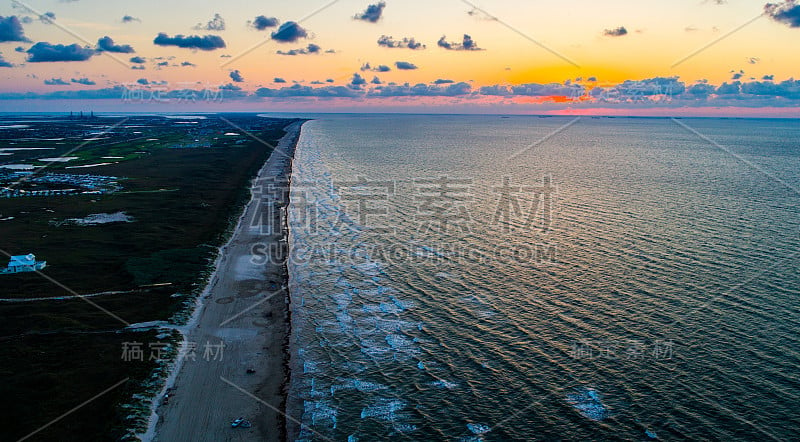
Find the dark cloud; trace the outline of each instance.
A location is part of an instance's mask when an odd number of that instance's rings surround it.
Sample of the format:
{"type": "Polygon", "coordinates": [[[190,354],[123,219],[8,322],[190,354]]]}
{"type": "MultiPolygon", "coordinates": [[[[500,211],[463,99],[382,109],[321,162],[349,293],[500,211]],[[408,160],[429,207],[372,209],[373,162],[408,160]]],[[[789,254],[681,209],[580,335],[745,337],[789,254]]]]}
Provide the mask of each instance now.
{"type": "Polygon", "coordinates": [[[511,90],[507,86],[499,85],[494,85],[492,86],[487,86],[481,87],[479,92],[481,95],[492,96],[511,96],[512,94],[511,90]]]}
{"type": "Polygon", "coordinates": [[[782,3],[775,4],[771,3],[767,3],[764,7],[765,13],[776,22],[783,23],[793,28],[800,27],[800,3],[796,0],[787,0],[782,3]]]}
{"type": "Polygon", "coordinates": [[[650,79],[638,80],[627,80],[616,86],[608,88],[604,88],[600,87],[592,89],[590,93],[593,97],[612,102],[635,102],[646,101],[651,98],[657,96],[661,96],[674,97],[683,94],[686,90],[685,83],[681,82],[677,77],[655,77],[650,79]]]}
{"type": "Polygon", "coordinates": [[[622,26],[612,29],[605,29],[603,33],[603,35],[613,37],[619,37],[627,35],[628,33],[627,29],[623,26],[622,26]]]}
{"type": "Polygon", "coordinates": [[[140,56],[136,56],[131,58],[128,60],[132,63],[139,64],[143,64],[146,62],[146,58],[140,56]]]}
{"type": "Polygon", "coordinates": [[[379,77],[375,76],[374,77],[371,81],[371,84],[379,85],[383,84],[379,77]]]}
{"type": "Polygon", "coordinates": [[[193,63],[188,61],[185,61],[181,63],[182,68],[183,67],[196,67],[196,64],[193,63]]]}
{"type": "Polygon", "coordinates": [[[762,80],[766,81],[770,81],[774,80],[774,75],[764,75],[762,78],[762,80]]]}
{"type": "Polygon", "coordinates": [[[242,88],[238,86],[231,83],[229,83],[226,85],[219,86],[220,91],[221,90],[234,91],[240,91],[243,89],[242,88]]]}
{"type": "Polygon", "coordinates": [[[592,77],[588,77],[587,80],[589,82],[597,82],[597,77],[593,76],[592,77]]]}
{"type": "Polygon", "coordinates": [[[355,19],[360,20],[366,21],[374,23],[380,20],[382,16],[383,11],[386,5],[382,0],[381,2],[374,4],[369,5],[365,11],[354,16],[355,19]]]}
{"type": "Polygon", "coordinates": [[[25,48],[21,46],[17,46],[14,50],[16,51],[14,52],[25,53],[26,51],[26,49],[25,48]]]}
{"type": "Polygon", "coordinates": [[[1,53],[0,55],[0,67],[14,67],[14,65],[6,60],[4,58],[1,53]]]}
{"type": "Polygon", "coordinates": [[[84,77],[85,78],[81,78],[77,79],[73,78],[70,80],[72,84],[73,83],[84,85],[96,85],[96,82],[84,77]]]}
{"type": "Polygon", "coordinates": [[[27,62],[56,62],[79,61],[86,61],[96,54],[96,51],[88,47],[82,47],[77,44],[66,45],[58,44],[51,44],[47,42],[38,42],[26,51],[28,54],[27,62]]]}
{"type": "Polygon", "coordinates": [[[224,31],[226,28],[225,20],[221,16],[219,13],[215,13],[214,17],[209,21],[205,24],[199,23],[193,27],[194,30],[209,31],[224,31]]]}
{"type": "Polygon", "coordinates": [[[444,87],[444,86],[429,85],[420,83],[413,86],[407,83],[403,85],[389,85],[376,87],[369,92],[367,96],[374,97],[394,97],[417,96],[437,96],[452,97],[472,94],[472,87],[467,83],[461,82],[444,87]]]}
{"type": "Polygon", "coordinates": [[[286,80],[284,79],[279,77],[275,77],[273,80],[274,83],[286,83],[286,80]]]}
{"type": "Polygon", "coordinates": [[[706,99],[710,95],[714,94],[716,91],[716,87],[707,83],[706,81],[701,81],[690,86],[686,88],[686,93],[696,98],[706,99]]]}
{"type": "Polygon", "coordinates": [[[117,45],[112,38],[108,36],[105,36],[97,40],[97,50],[102,51],[118,53],[133,53],[136,51],[129,45],[117,45]]]}
{"type": "Polygon", "coordinates": [[[383,35],[377,41],[377,45],[389,48],[406,48],[415,50],[420,49],[424,49],[427,47],[425,45],[418,42],[413,38],[404,38],[401,40],[395,40],[390,36],[383,35]]]}
{"type": "Polygon", "coordinates": [[[42,14],[38,17],[39,21],[44,24],[51,24],[55,22],[56,17],[55,13],[49,11],[42,14]]]}
{"type": "Polygon", "coordinates": [[[130,67],[132,68],[130,69],[137,70],[144,70],[146,69],[145,66],[141,65],[135,65],[130,67]]]}
{"type": "Polygon", "coordinates": [[[738,95],[741,90],[741,82],[737,81],[730,83],[726,82],[719,86],[716,91],[716,95],[738,95]]]}
{"type": "Polygon", "coordinates": [[[47,85],[59,85],[57,86],[69,85],[70,83],[60,78],[53,78],[48,80],[44,80],[44,84],[47,85]]]}
{"type": "Polygon", "coordinates": [[[200,36],[196,35],[186,36],[178,34],[173,37],[168,36],[166,33],[159,33],[152,43],[161,46],[176,46],[182,48],[196,49],[208,51],[227,47],[224,41],[220,36],[210,35],[200,36]]]}
{"type": "Polygon", "coordinates": [[[456,83],[452,80],[446,79],[437,79],[437,80],[433,82],[433,83],[437,85],[445,84],[449,84],[456,83]]]}
{"type": "Polygon", "coordinates": [[[366,79],[359,74],[358,73],[354,73],[352,78],[348,86],[353,89],[361,89],[363,85],[366,85],[367,83],[366,79]]]}
{"type": "Polygon", "coordinates": [[[290,21],[281,25],[279,29],[271,34],[271,38],[280,42],[294,42],[302,38],[306,38],[308,35],[307,31],[294,21],[290,21]]]}
{"type": "Polygon", "coordinates": [[[242,75],[239,70],[234,70],[229,73],[230,78],[235,82],[240,83],[238,82],[243,82],[245,81],[243,76],[242,75]]]}
{"type": "Polygon", "coordinates": [[[257,30],[265,30],[265,29],[278,26],[279,22],[277,18],[273,17],[269,17],[262,15],[260,15],[255,17],[252,21],[248,22],[249,26],[257,30]]]}
{"type": "Polygon", "coordinates": [[[296,84],[292,86],[279,89],[265,88],[260,88],[255,92],[256,96],[272,98],[310,97],[321,98],[354,98],[362,96],[363,92],[342,86],[328,86],[316,88],[296,84]]]}
{"type": "Polygon", "coordinates": [[[742,83],[741,88],[741,93],[759,96],[768,96],[795,100],[800,99],[800,80],[789,79],[776,84],[770,81],[742,83]]]}
{"type": "Polygon", "coordinates": [[[380,65],[376,67],[373,67],[368,63],[363,64],[360,69],[363,73],[364,71],[383,72],[387,72],[391,71],[391,67],[384,65],[380,65]]]}
{"type": "Polygon", "coordinates": [[[479,48],[475,42],[470,35],[464,34],[463,37],[462,42],[447,42],[446,36],[442,36],[436,44],[440,47],[449,50],[472,51],[479,51],[484,49],[479,48]]]}
{"type": "Polygon", "coordinates": [[[280,55],[293,56],[299,55],[318,54],[321,52],[321,47],[315,44],[311,43],[306,48],[302,48],[285,51],[278,50],[276,53],[280,55]]]}
{"type": "Polygon", "coordinates": [[[395,62],[395,66],[400,70],[415,70],[419,68],[415,65],[409,62],[401,61],[395,62]]]}
{"type": "Polygon", "coordinates": [[[584,95],[586,90],[583,86],[575,84],[568,85],[556,83],[544,84],[531,83],[510,87],[514,95],[527,96],[557,96],[578,97],[584,95]]]}
{"type": "Polygon", "coordinates": [[[29,41],[24,34],[24,30],[18,16],[10,16],[6,17],[0,16],[0,42],[10,42],[14,41],[19,42],[25,42],[29,41]]]}
{"type": "Polygon", "coordinates": [[[121,22],[124,23],[140,22],[142,21],[138,18],[134,17],[130,15],[126,15],[122,17],[121,22]]]}

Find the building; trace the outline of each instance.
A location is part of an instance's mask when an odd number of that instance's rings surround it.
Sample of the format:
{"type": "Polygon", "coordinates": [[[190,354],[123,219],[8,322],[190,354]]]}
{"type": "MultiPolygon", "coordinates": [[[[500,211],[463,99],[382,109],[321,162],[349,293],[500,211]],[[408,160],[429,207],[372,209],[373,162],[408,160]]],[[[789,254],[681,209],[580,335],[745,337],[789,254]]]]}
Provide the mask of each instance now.
{"type": "Polygon", "coordinates": [[[0,269],[0,274],[8,274],[26,272],[32,272],[44,269],[46,266],[46,261],[36,261],[36,258],[34,254],[24,255],[12,256],[6,269],[0,269]]]}

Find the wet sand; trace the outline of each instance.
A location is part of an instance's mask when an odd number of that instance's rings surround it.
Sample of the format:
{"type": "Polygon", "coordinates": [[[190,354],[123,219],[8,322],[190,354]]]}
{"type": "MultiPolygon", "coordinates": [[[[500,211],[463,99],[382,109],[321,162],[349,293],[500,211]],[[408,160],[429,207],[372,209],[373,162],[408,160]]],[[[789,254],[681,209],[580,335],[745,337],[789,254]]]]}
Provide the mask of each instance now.
{"type": "Polygon", "coordinates": [[[217,268],[205,293],[195,319],[185,336],[182,363],[174,374],[174,382],[169,383],[168,398],[159,398],[154,435],[144,435],[144,439],[173,442],[206,440],[223,441],[276,441],[284,439],[286,423],[283,414],[288,371],[286,346],[288,342],[289,318],[286,266],[278,259],[265,260],[265,249],[284,254],[287,247],[285,218],[281,215],[288,203],[288,183],[291,172],[291,161],[302,123],[293,123],[259,173],[254,186],[253,194],[228,244],[222,248],[217,268]],[[251,428],[231,428],[231,421],[242,416],[253,424],[251,428]],[[253,247],[260,251],[253,256],[253,247]]]}

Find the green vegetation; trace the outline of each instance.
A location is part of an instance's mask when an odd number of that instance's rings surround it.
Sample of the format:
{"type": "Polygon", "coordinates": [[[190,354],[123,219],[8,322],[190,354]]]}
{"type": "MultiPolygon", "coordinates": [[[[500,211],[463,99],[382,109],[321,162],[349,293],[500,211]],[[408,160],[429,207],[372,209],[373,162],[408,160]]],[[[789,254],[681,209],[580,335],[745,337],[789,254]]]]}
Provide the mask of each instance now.
{"type": "MultiPolygon", "coordinates": [[[[199,292],[217,251],[249,197],[249,182],[271,153],[271,147],[244,136],[227,137],[225,131],[241,133],[214,115],[189,128],[160,117],[134,117],[127,122],[137,128],[117,128],[111,140],[93,142],[70,154],[81,159],[51,166],[59,173],[94,174],[119,177],[122,191],[105,194],[15,198],[0,198],[0,215],[14,219],[0,222],[0,249],[11,254],[34,253],[49,264],[43,273],[52,280],[34,273],[0,276],[0,298],[53,297],[116,291],[124,293],[81,299],[16,303],[0,301],[0,339],[9,345],[9,355],[0,364],[5,383],[0,388],[0,423],[9,439],[19,438],[127,377],[129,381],[35,436],[32,440],[117,439],[131,422],[121,404],[131,402],[132,394],[144,392],[157,365],[155,361],[127,362],[120,359],[123,341],[152,342],[156,332],[120,332],[125,325],[102,309],[129,323],[171,319],[199,292]],[[84,226],[62,221],[94,214],[124,212],[135,221],[84,226]],[[103,157],[117,156],[117,164],[85,169],[63,169],[67,166],[104,162],[103,157]],[[209,140],[210,147],[172,148],[195,143],[196,139],[209,140]]],[[[251,115],[224,115],[229,120],[273,144],[284,135],[283,128],[293,121],[261,118],[251,115]]],[[[76,144],[74,140],[38,156],[58,157],[76,144]]],[[[0,147],[10,147],[8,140],[0,140],[0,147]]],[[[64,132],[74,123],[62,123],[64,132]]]]}

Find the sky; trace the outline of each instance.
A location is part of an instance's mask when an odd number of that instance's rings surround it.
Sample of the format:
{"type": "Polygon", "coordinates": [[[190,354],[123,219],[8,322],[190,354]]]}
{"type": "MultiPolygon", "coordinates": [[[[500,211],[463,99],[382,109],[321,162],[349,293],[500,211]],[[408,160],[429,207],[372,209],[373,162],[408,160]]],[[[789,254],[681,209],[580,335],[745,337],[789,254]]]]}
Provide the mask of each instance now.
{"type": "Polygon", "coordinates": [[[796,48],[800,35],[800,0],[705,0],[635,1],[459,0],[298,0],[291,2],[144,0],[133,2],[90,0],[19,0],[0,4],[0,111],[177,111],[420,112],[769,116],[800,117],[800,52],[796,48]]]}

